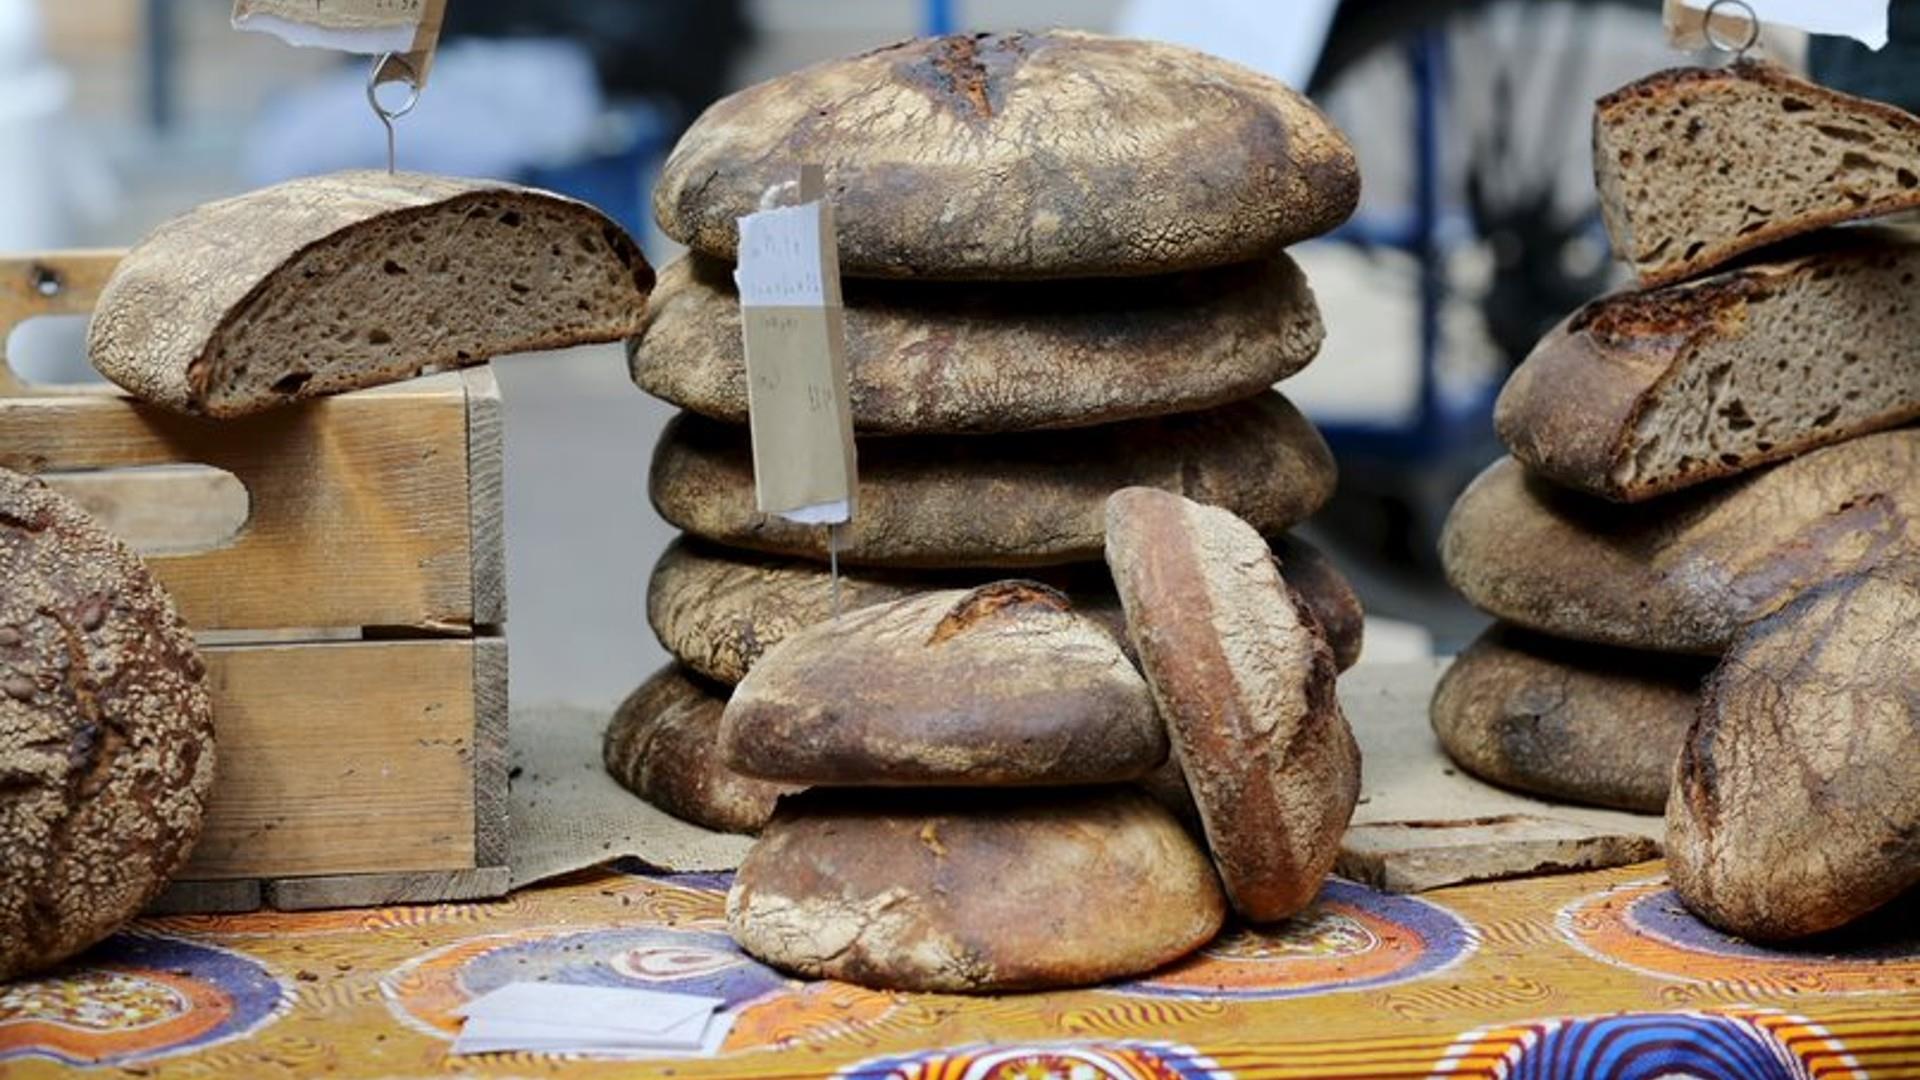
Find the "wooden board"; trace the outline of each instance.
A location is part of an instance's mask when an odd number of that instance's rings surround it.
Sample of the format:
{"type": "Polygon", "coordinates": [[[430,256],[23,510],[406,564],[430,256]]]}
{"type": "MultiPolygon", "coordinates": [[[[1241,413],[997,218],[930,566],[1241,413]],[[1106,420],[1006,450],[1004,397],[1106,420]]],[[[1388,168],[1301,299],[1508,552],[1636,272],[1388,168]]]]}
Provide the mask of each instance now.
{"type": "Polygon", "coordinates": [[[475,868],[475,761],[499,755],[499,748],[476,749],[475,641],[446,640],[228,646],[206,649],[210,686],[217,700],[218,780],[201,839],[182,878],[195,880],[467,869],[475,868]]]}
{"type": "Polygon", "coordinates": [[[106,282],[124,254],[121,248],[40,253],[0,258],[0,395],[11,396],[40,393],[75,393],[74,387],[40,388],[19,380],[6,360],[6,347],[12,330],[27,319],[42,316],[89,314],[106,282]]]}
{"type": "Polygon", "coordinates": [[[1483,818],[1376,823],[1352,826],[1344,836],[1335,873],[1390,893],[1418,892],[1459,884],[1592,870],[1648,861],[1660,857],[1659,845],[1649,837],[1601,830],[1559,819],[1527,814],[1512,814],[1483,818]]]}

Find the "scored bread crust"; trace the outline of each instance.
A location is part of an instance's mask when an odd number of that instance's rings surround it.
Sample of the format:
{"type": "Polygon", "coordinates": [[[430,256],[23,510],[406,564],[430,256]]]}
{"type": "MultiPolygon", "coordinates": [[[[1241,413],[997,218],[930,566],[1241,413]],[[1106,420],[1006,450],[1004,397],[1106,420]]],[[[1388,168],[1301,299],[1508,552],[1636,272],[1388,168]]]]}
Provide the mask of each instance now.
{"type": "MultiPolygon", "coordinates": [[[[1082,427],[1139,417],[1207,408],[1252,396],[1305,367],[1325,336],[1313,296],[1300,269],[1283,253],[1269,259],[1214,270],[1139,279],[984,285],[848,281],[846,289],[846,351],[853,426],[861,434],[967,434],[1082,427]]],[[[640,389],[682,407],[731,424],[748,422],[748,397],[740,309],[727,264],[694,253],[665,267],[648,303],[646,326],[630,346],[630,371],[640,389]]]]}
{"type": "Polygon", "coordinates": [[[1661,813],[1665,806],[1672,770],[1700,699],[1700,686],[1711,665],[1705,659],[1625,650],[1549,638],[1497,623],[1464,649],[1442,675],[1431,702],[1430,721],[1443,750],[1459,766],[1489,782],[1559,801],[1571,801],[1643,813],[1661,813]]]}
{"type": "Polygon", "coordinates": [[[718,750],[718,732],[728,693],[701,680],[674,664],[667,664],[644,682],[619,705],[603,737],[603,762],[610,775],[625,788],[667,814],[717,832],[757,833],[769,817],[779,796],[799,789],[742,775],[726,766],[718,750]]]}
{"type": "Polygon", "coordinates": [[[1307,907],[1331,870],[1358,797],[1361,762],[1356,744],[1336,698],[1332,654],[1306,607],[1281,576],[1259,534],[1231,514],[1152,489],[1132,488],[1114,493],[1107,505],[1107,558],[1126,612],[1129,632],[1194,799],[1216,865],[1234,909],[1255,923],[1286,918],[1307,907]]]}
{"type": "MultiPolygon", "coordinates": [[[[764,653],[798,630],[831,619],[836,588],[827,567],[812,561],[723,548],[682,535],[670,544],[652,570],[647,591],[647,616],[654,634],[670,654],[700,675],[729,686],[737,683],[764,653]]],[[[1303,540],[1284,536],[1272,542],[1276,557],[1328,636],[1340,671],[1358,661],[1364,636],[1364,613],[1351,585],[1324,554],[1303,540]]],[[[843,570],[837,584],[840,609],[850,611],[939,589],[970,588],[986,583],[993,571],[921,571],[843,570]]],[[[1021,572],[1070,595],[1075,611],[1103,625],[1130,654],[1120,603],[1103,564],[1091,563],[1021,572]]]]}
{"type": "Polygon", "coordinates": [[[1126,781],[1144,775],[1165,759],[1168,745],[1145,684],[1107,629],[1073,612],[1064,594],[1033,582],[1001,581],[970,590],[936,591],[854,611],[796,632],[762,657],[736,688],[721,720],[720,747],[727,764],[746,774],[789,783],[855,786],[1049,786],[1126,781]]]}
{"type": "Polygon", "coordinates": [[[1511,457],[1492,463],[1456,500],[1441,535],[1441,558],[1449,581],[1469,602],[1498,618],[1551,636],[1657,651],[1719,654],[1750,621],[1777,610],[1805,588],[1839,574],[1864,569],[1913,550],[1920,537],[1920,430],[1906,428],[1857,437],[1734,479],[1674,494],[1649,509],[1604,502],[1531,476],[1511,457]]]}
{"type": "MultiPolygon", "coordinates": [[[[1783,350],[1756,358],[1747,368],[1778,362],[1836,373],[1841,356],[1789,356],[1787,341],[1751,340],[1760,304],[1775,302],[1783,291],[1847,273],[1902,273],[1909,280],[1920,266],[1913,238],[1887,230],[1850,230],[1827,239],[1822,250],[1724,272],[1702,280],[1649,291],[1619,293],[1588,304],[1551,331],[1507,381],[1496,404],[1494,422],[1499,437],[1529,470],[1572,488],[1615,501],[1638,502],[1912,420],[1920,414],[1920,383],[1898,403],[1844,422],[1820,424],[1810,415],[1799,429],[1777,432],[1766,445],[1735,454],[1701,453],[1666,477],[1635,475],[1635,460],[1648,435],[1641,430],[1657,404],[1686,390],[1678,384],[1702,349],[1751,341],[1753,348],[1783,350]]],[[[1722,423],[1719,411],[1741,407],[1736,400],[1710,403],[1717,413],[1704,422],[1722,423]]],[[[1656,436],[1679,439],[1683,432],[1667,431],[1656,436]]]]}
{"type": "MultiPolygon", "coordinates": [[[[1315,513],[1332,495],[1336,474],[1331,453],[1316,428],[1276,391],[1210,410],[1067,431],[1000,435],[871,439],[860,442],[856,513],[839,531],[839,557],[844,565],[948,568],[1041,566],[1095,560],[1102,549],[1103,505],[1108,493],[1131,484],[1161,487],[1231,509],[1265,533],[1277,534],[1315,513]]],[[[748,430],[684,413],[670,421],[655,448],[649,487],[654,507],[668,522],[694,535],[734,547],[827,560],[827,530],[757,512],[748,430]]]]}
{"type": "Polygon", "coordinates": [[[850,276],[1001,279],[1104,277],[1156,273],[1249,261],[1331,229],[1350,216],[1358,198],[1360,174],[1345,137],[1304,97],[1272,77],[1180,46],[1054,29],[1037,33],[975,34],[911,40],[816,65],[740,90],[709,107],[679,139],[654,190],[655,216],[668,235],[705,254],[733,259],[740,216],[777,204],[779,192],[795,188],[797,162],[820,162],[837,220],[840,268],[850,276]]]}
{"type": "Polygon", "coordinates": [[[71,502],[30,478],[0,468],[0,982],[53,965],[102,939],[138,914],[185,864],[198,838],[214,779],[215,735],[205,665],[167,595],[138,557],[71,502]]]}
{"type": "MultiPolygon", "coordinates": [[[[510,184],[403,173],[352,171],[300,179],[203,205],[160,226],[122,259],[99,297],[89,328],[88,353],[97,370],[138,397],[177,412],[233,417],[320,394],[370,385],[435,369],[481,362],[497,354],[621,340],[637,331],[653,273],[625,231],[599,211],[576,200],[510,184]],[[365,298],[356,310],[303,312],[297,296],[279,311],[254,311],[268,297],[309,287],[287,277],[297,272],[319,283],[342,269],[326,264],[330,254],[389,235],[409,240],[438,217],[452,217],[469,230],[483,208],[489,221],[514,221],[514,231],[530,216],[554,214],[577,222],[581,233],[568,239],[579,247],[520,267],[502,266],[484,281],[435,282],[448,295],[405,317],[431,321],[433,346],[407,355],[382,354],[377,378],[327,370],[329,350],[375,345],[349,335],[396,334],[377,325],[394,317],[414,282],[436,278],[431,268],[386,261],[381,278],[388,291],[365,298]],[[574,267],[618,299],[609,304],[583,287],[563,318],[523,326],[495,340],[465,341],[475,304],[498,305],[503,313],[574,267]],[[229,394],[228,383],[247,376],[245,368],[294,364],[309,376],[284,389],[229,394]],[[222,342],[257,314],[279,340],[223,356],[222,342]],[[513,276],[536,270],[549,277],[530,285],[513,276]]],[[[423,332],[415,325],[397,336],[423,332]]]]}
{"type": "MultiPolygon", "coordinates": [[[[1803,177],[1793,181],[1799,188],[1832,192],[1831,203],[1793,218],[1746,225],[1737,235],[1694,238],[1699,249],[1676,259],[1636,256],[1635,211],[1647,198],[1640,187],[1665,192],[1724,193],[1730,205],[1745,206],[1756,197],[1756,177],[1737,167],[1713,175],[1676,175],[1666,167],[1655,169],[1646,154],[1657,149],[1616,132],[1636,110],[1652,105],[1704,105],[1723,94],[1776,93],[1803,106],[1792,112],[1811,113],[1824,108],[1887,127],[1893,136],[1913,140],[1897,152],[1909,162],[1920,149],[1920,118],[1887,104],[1838,92],[1802,79],[1773,64],[1760,61],[1740,61],[1722,68],[1676,68],[1654,73],[1598,99],[1594,113],[1593,136],[1596,181],[1604,220],[1618,258],[1634,267],[1641,287],[1654,287],[1696,277],[1744,253],[1824,227],[1920,207],[1920,165],[1909,165],[1916,182],[1877,197],[1850,197],[1838,177],[1803,177]],[[1628,168],[1650,170],[1639,185],[1625,173],[1628,168]]],[[[1789,111],[1777,123],[1755,131],[1734,134],[1762,141],[1754,152],[1764,155],[1767,141],[1793,137],[1789,111]]],[[[1676,138],[1690,142],[1694,138],[1675,116],[1676,138]]],[[[1722,162],[1732,148],[1720,142],[1722,162]]]]}
{"type": "Polygon", "coordinates": [[[1797,939],[1849,925],[1920,886],[1920,711],[1912,689],[1913,672],[1920,663],[1920,638],[1912,633],[1920,608],[1915,565],[1905,561],[1820,584],[1745,632],[1708,681],[1701,710],[1684,743],[1667,809],[1665,848],[1670,879],[1684,904],[1702,919],[1732,934],[1757,940],[1797,939]]]}
{"type": "Polygon", "coordinates": [[[776,967],[811,978],[832,978],[886,990],[969,993],[1069,987],[1145,974],[1203,946],[1221,929],[1225,908],[1215,876],[1192,839],[1166,811],[1130,786],[1071,789],[853,791],[820,787],[784,799],[736,874],[725,905],[729,932],[748,953],[776,967]]]}

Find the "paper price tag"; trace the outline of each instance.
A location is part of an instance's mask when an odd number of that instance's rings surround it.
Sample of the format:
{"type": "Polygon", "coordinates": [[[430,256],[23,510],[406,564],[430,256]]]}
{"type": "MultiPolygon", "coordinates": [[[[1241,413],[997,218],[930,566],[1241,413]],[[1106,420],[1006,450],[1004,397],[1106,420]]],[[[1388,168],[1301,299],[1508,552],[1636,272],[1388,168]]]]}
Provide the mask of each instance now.
{"type": "Polygon", "coordinates": [[[803,174],[801,205],[764,211],[740,218],[739,263],[734,275],[741,302],[757,506],[759,511],[810,524],[835,524],[852,519],[857,474],[846,366],[844,324],[831,205],[819,196],[818,170],[803,174]]]}
{"type": "MultiPolygon", "coordinates": [[[[1876,50],[1888,42],[1888,0],[1746,0],[1746,4],[1764,25],[1795,28],[1810,33],[1851,37],[1876,50]]],[[[1699,49],[1709,45],[1706,35],[1707,11],[1713,0],[1664,0],[1663,13],[1669,42],[1679,49],[1699,49]]],[[[1740,4],[1723,3],[1713,10],[1713,39],[1723,43],[1737,43],[1747,40],[1753,31],[1740,4]]]]}
{"type": "MultiPolygon", "coordinates": [[[[295,46],[327,48],[365,55],[395,54],[411,72],[407,80],[424,87],[439,37],[446,0],[235,0],[232,22],[236,29],[269,33],[295,46]]],[[[382,69],[380,81],[400,80],[407,74],[393,65],[394,70],[382,69]]]]}

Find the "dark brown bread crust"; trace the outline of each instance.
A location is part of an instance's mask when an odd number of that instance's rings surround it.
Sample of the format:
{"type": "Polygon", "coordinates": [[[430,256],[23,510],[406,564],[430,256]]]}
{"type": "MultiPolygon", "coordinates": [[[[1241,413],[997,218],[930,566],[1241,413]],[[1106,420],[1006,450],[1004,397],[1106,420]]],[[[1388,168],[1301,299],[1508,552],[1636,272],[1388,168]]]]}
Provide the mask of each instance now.
{"type": "Polygon", "coordinates": [[[1672,769],[1700,700],[1700,686],[1710,666],[1705,660],[1561,641],[1496,624],[1462,652],[1441,677],[1431,705],[1431,723],[1444,750],[1459,766],[1487,781],[1550,799],[1596,805],[1643,813],[1659,813],[1665,808],[1672,769]]]}
{"type": "MultiPolygon", "coordinates": [[[[1629,261],[1635,245],[1627,216],[1630,194],[1623,190],[1620,176],[1608,159],[1605,130],[1617,112],[1645,101],[1672,100],[1675,96],[1739,92],[1745,83],[1792,95],[1804,101],[1816,101],[1909,131],[1916,140],[1920,140],[1920,118],[1887,104],[1835,91],[1800,78],[1775,65],[1760,61],[1742,61],[1720,68],[1681,67],[1657,72],[1598,99],[1594,119],[1595,155],[1603,213],[1617,253],[1629,261]]],[[[1693,256],[1669,261],[1656,268],[1636,267],[1639,284],[1646,289],[1666,285],[1702,275],[1746,253],[1829,226],[1920,208],[1920,186],[1882,199],[1856,199],[1821,212],[1780,221],[1733,236],[1711,238],[1693,256]]],[[[1746,187],[1730,187],[1729,199],[1747,199],[1746,187]]]]}
{"type": "Polygon", "coordinates": [[[741,90],[713,105],[681,136],[654,191],[655,216],[668,235],[704,253],[731,260],[737,241],[736,218],[769,205],[769,191],[796,184],[796,162],[822,162],[838,223],[840,265],[849,276],[1002,279],[1148,274],[1250,261],[1332,228],[1352,214],[1360,180],[1350,145],[1316,108],[1279,81],[1178,46],[1057,31],[924,38],[817,65],[741,90]]]}
{"type": "MultiPolygon", "coordinates": [[[[833,591],[827,567],[812,561],[723,548],[682,535],[669,546],[653,569],[647,593],[648,620],[658,640],[675,658],[703,676],[729,686],[738,683],[760,656],[796,631],[831,618],[833,591]]],[[[1276,557],[1328,636],[1340,671],[1356,663],[1363,644],[1364,613],[1352,587],[1321,551],[1304,541],[1284,536],[1272,542],[1276,557]]],[[[855,570],[842,572],[838,587],[842,610],[851,611],[936,590],[974,588],[997,576],[990,571],[955,572],[855,570]]],[[[1129,649],[1118,599],[1104,564],[1090,563],[1032,570],[1029,575],[1070,595],[1075,611],[1107,627],[1124,649],[1129,649]]]]}
{"type": "Polygon", "coordinates": [[[1703,342],[1741,336],[1749,305],[1768,301],[1786,282],[1911,248],[1912,241],[1886,236],[1878,242],[1835,235],[1823,251],[1735,269],[1704,280],[1641,292],[1623,292],[1589,303],[1550,332],[1509,379],[1497,401],[1494,420],[1497,433],[1516,458],[1531,471],[1568,487],[1615,501],[1638,502],[1707,481],[1733,475],[1822,446],[1908,422],[1920,414],[1920,407],[1883,413],[1861,423],[1812,429],[1775,440],[1771,449],[1732,461],[1704,454],[1687,473],[1657,482],[1623,483],[1618,472],[1633,453],[1629,441],[1644,413],[1669,389],[1682,365],[1703,342]]]}
{"type": "MultiPolygon", "coordinates": [[[[847,565],[915,567],[1028,567],[1095,560],[1102,550],[1102,506],[1109,492],[1131,485],[1156,486],[1232,510],[1265,533],[1278,534],[1316,511],[1332,494],[1336,473],[1330,451],[1315,428],[1280,394],[1272,392],[1218,409],[1070,431],[993,436],[863,440],[859,448],[858,511],[841,533],[840,559],[847,565]]],[[[826,529],[762,515],[755,510],[750,446],[746,429],[683,413],[670,422],[655,449],[650,480],[652,502],[664,519],[690,533],[729,546],[826,560],[826,529]]]]}
{"type": "Polygon", "coordinates": [[[1225,512],[1147,488],[1116,491],[1107,504],[1107,558],[1126,611],[1129,632],[1201,815],[1211,852],[1235,911],[1255,922],[1286,918],[1310,904],[1332,866],[1359,793],[1360,754],[1337,701],[1332,654],[1308,610],[1278,573],[1265,544],[1252,529],[1225,512]]]}
{"type": "Polygon", "coordinates": [[[198,835],[214,772],[214,729],[204,664],[170,600],[137,557],[67,500],[28,477],[0,469],[0,982],[50,966],[99,941],[136,915],[186,862],[198,835]]]}
{"type": "Polygon", "coordinates": [[[796,784],[879,786],[1021,786],[1116,782],[1140,777],[1165,760],[1168,745],[1147,688],[1108,631],[1071,611],[1066,595],[1032,582],[1006,581],[973,589],[935,592],[855,611],[794,633],[762,658],[739,684],[726,708],[720,732],[721,752],[730,766],[749,775],[796,784]]]}
{"type": "MultiPolygon", "coordinates": [[[[592,250],[557,253],[543,275],[574,261],[621,282],[630,302],[615,310],[581,311],[562,325],[527,327],[524,333],[456,350],[459,332],[447,332],[438,352],[404,357],[409,375],[428,367],[465,366],[495,355],[625,339],[637,331],[653,273],[633,241],[613,221],[589,205],[549,193],[499,182],[469,181],[417,174],[357,171],[303,178],[207,204],[163,224],[127,254],[103,290],[89,326],[89,357],[102,374],[147,401],[177,412],[231,417],[355,385],[327,384],[330,342],[310,342],[312,378],[287,391],[244,402],[223,400],[215,383],[242,375],[248,357],[219,359],[216,346],[301,260],[382,231],[403,235],[435,216],[504,215],[515,222],[538,209],[577,218],[592,235],[592,250]]],[[[497,281],[460,283],[473,302],[523,304],[520,282],[510,294],[504,267],[497,281]]],[[[413,280],[415,274],[389,260],[384,271],[396,282],[413,280]]],[[[379,311],[349,312],[340,318],[373,318],[379,311]]],[[[460,311],[434,312],[430,316],[460,319],[460,311]]]]}
{"type": "Polygon", "coordinates": [[[667,813],[716,832],[757,833],[772,813],[777,797],[799,789],[747,777],[726,767],[718,749],[718,732],[728,693],[671,664],[659,670],[621,703],[604,735],[603,760],[608,772],[628,790],[667,813]]]}
{"type": "Polygon", "coordinates": [[[1441,556],[1449,580],[1470,602],[1498,618],[1551,636],[1657,651],[1719,654],[1744,625],[1777,610],[1812,584],[1912,551],[1920,537],[1914,513],[1920,506],[1920,431],[1910,428],[1856,438],[1732,480],[1678,493],[1649,506],[1620,506],[1574,493],[1528,475],[1510,458],[1495,462],[1457,500],[1442,535],[1441,556]]]}
{"type": "MultiPolygon", "coordinates": [[[[846,289],[846,336],[853,424],[862,435],[988,433],[1078,427],[1211,407],[1256,395],[1307,365],[1325,336],[1311,292],[1297,266],[1282,253],[1268,260],[1185,274],[1115,281],[972,285],[848,281],[846,289]]],[[[747,392],[739,306],[728,264],[693,254],[667,266],[649,300],[644,330],[630,346],[630,371],[640,388],[675,405],[730,423],[747,423],[747,392]]]]}
{"type": "Polygon", "coordinates": [[[1920,662],[1920,575],[1910,561],[1822,584],[1746,631],[1708,682],[1698,719],[1686,738],[1667,809],[1666,855],[1673,885],[1690,911],[1727,932],[1759,940],[1798,938],[1849,925],[1920,885],[1920,712],[1912,677],[1920,662]]]}
{"type": "Polygon", "coordinates": [[[1085,985],[1149,972],[1204,945],[1219,931],[1226,907],[1205,856],[1166,811],[1131,787],[1111,786],[1090,789],[997,791],[928,790],[881,792],[817,789],[785,799],[739,869],[727,903],[728,930],[749,954],[804,977],[841,979],[880,989],[935,992],[997,992],[1085,985]]]}

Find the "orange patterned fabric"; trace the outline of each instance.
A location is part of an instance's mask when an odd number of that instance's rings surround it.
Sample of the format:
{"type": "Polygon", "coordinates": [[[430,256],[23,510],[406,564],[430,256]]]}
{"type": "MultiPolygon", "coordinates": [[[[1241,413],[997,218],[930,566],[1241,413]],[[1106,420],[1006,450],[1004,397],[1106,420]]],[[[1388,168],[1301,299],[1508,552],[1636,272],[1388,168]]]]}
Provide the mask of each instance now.
{"type": "Polygon", "coordinates": [[[432,1077],[460,1071],[492,1076],[818,1077],[851,1080],[1192,1080],[1369,1077],[1598,1078],[1920,1078],[1920,927],[1799,953],[1763,949],[1716,934],[1683,912],[1652,864],[1612,871],[1393,897],[1335,880],[1308,913],[1277,928],[1232,930],[1200,955],[1140,980],[1084,991],[983,998],[894,994],[788,979],[740,954],[724,933],[724,877],[599,870],[492,903],[400,907],[368,911],[146,919],[60,973],[0,987],[0,1076],[32,1080],[84,1066],[118,1067],[151,1078],[432,1077]],[[538,978],[685,991],[723,998],[736,1023],[719,1058],[641,1063],[529,1055],[450,1056],[460,1004],[505,982],[538,978]]]}

